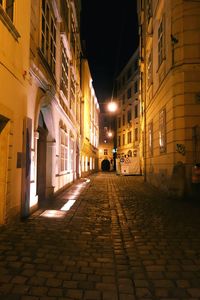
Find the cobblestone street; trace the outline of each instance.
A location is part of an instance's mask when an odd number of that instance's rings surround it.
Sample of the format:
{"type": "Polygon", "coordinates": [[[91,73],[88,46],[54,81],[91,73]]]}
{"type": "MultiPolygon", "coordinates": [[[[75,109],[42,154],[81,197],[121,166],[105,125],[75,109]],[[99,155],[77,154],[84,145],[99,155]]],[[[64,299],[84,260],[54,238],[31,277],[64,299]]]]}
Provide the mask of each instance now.
{"type": "Polygon", "coordinates": [[[28,220],[0,228],[0,300],[68,300],[72,299],[115,300],[157,300],[200,299],[200,206],[198,202],[193,202],[168,199],[161,193],[145,184],[142,177],[132,176],[117,176],[113,173],[100,173],[90,177],[90,182],[82,179],[55,200],[33,214],[28,220]],[[69,211],[59,210],[68,200],[76,200],[69,211]],[[58,212],[54,217],[53,212],[58,212]]]}

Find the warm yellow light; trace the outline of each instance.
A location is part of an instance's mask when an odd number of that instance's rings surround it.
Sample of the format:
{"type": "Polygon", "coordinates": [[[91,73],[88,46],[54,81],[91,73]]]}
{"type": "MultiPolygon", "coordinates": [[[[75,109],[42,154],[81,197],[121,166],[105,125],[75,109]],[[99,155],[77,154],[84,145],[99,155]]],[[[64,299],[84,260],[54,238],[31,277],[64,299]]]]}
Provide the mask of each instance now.
{"type": "Polygon", "coordinates": [[[64,218],[66,214],[65,212],[57,210],[46,210],[41,214],[40,215],[41,217],[54,218],[64,218]]]}
{"type": "Polygon", "coordinates": [[[112,137],[113,135],[111,131],[108,132],[108,137],[112,137]]]}
{"type": "Polygon", "coordinates": [[[111,112],[115,112],[117,110],[117,106],[116,102],[111,101],[111,102],[108,103],[108,110],[111,112]]]}
{"type": "Polygon", "coordinates": [[[66,204],[61,208],[61,211],[67,211],[72,207],[76,200],[69,199],[71,200],[68,200],[66,204]]]}

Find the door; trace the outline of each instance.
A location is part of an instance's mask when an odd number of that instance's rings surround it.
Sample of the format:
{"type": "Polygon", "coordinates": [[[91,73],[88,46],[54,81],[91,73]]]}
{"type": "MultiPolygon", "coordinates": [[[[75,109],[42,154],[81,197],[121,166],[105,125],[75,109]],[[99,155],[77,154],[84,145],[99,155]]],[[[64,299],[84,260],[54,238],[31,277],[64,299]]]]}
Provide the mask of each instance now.
{"type": "Polygon", "coordinates": [[[47,136],[48,132],[45,128],[39,127],[38,128],[39,136],[37,150],[37,192],[39,205],[40,205],[41,207],[44,202],[46,195],[46,158],[47,140],[47,136]]]}
{"type": "Polygon", "coordinates": [[[10,126],[9,125],[8,119],[7,119],[0,115],[0,224],[3,224],[5,220],[6,206],[6,201],[7,181],[7,176],[8,162],[9,134],[9,130],[10,126]]]}

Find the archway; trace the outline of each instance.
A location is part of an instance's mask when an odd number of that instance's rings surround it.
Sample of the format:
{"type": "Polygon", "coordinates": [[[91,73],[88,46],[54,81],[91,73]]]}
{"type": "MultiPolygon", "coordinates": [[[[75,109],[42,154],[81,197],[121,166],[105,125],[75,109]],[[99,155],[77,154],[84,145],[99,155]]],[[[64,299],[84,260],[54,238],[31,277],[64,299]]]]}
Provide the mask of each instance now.
{"type": "Polygon", "coordinates": [[[101,164],[101,167],[102,171],[109,171],[110,169],[110,161],[108,159],[104,159],[101,164]]]}

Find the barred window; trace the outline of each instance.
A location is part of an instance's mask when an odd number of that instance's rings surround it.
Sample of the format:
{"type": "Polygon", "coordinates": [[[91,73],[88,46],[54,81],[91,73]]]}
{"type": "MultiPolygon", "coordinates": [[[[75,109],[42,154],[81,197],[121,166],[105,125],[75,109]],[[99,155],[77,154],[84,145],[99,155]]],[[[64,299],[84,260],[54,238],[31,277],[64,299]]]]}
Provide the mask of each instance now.
{"type": "Polygon", "coordinates": [[[47,62],[50,67],[52,72],[55,73],[56,53],[56,26],[54,17],[50,7],[49,1],[47,0],[42,0],[42,22],[41,43],[41,50],[47,62]]]}

